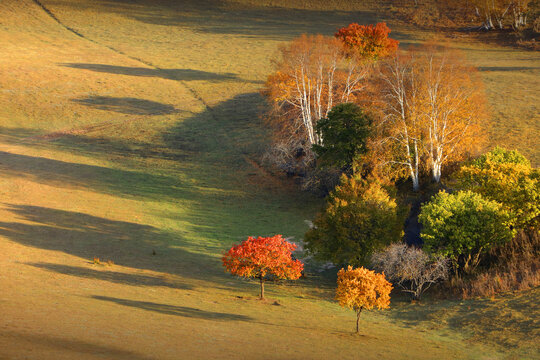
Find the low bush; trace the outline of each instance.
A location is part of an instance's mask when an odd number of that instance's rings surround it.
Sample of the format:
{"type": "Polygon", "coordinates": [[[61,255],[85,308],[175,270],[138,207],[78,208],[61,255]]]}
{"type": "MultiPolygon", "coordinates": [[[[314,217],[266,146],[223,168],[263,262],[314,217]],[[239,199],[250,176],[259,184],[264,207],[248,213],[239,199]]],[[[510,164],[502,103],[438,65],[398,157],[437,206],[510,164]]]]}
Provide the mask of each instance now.
{"type": "Polygon", "coordinates": [[[410,247],[403,243],[396,243],[391,245],[384,250],[373,254],[372,259],[372,264],[377,271],[383,272],[390,281],[402,288],[403,291],[409,293],[414,300],[419,300],[424,292],[437,281],[447,279],[449,271],[449,259],[441,257],[431,257],[421,249],[414,247],[410,247]]]}
{"type": "Polygon", "coordinates": [[[491,250],[486,260],[490,266],[483,269],[475,277],[467,279],[454,279],[453,284],[454,288],[463,298],[480,297],[490,297],[503,292],[526,290],[540,285],[540,236],[538,231],[526,232],[522,231],[511,241],[503,246],[497,247],[491,250]]]}

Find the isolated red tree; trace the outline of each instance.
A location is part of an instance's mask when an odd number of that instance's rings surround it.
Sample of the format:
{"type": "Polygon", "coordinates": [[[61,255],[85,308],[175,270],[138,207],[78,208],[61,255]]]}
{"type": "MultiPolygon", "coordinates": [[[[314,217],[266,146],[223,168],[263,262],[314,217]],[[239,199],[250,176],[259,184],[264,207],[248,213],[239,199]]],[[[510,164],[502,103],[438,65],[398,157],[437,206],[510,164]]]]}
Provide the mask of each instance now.
{"type": "Polygon", "coordinates": [[[223,264],[228,272],[234,275],[250,278],[256,278],[260,280],[260,298],[264,300],[264,282],[269,279],[282,279],[295,280],[300,277],[303,269],[303,264],[298,260],[292,259],[292,252],[296,249],[296,245],[283,239],[281,235],[277,235],[270,237],[249,237],[240,244],[234,246],[227,252],[222,257],[223,264]]]}
{"type": "Polygon", "coordinates": [[[335,37],[340,40],[348,49],[364,58],[377,60],[378,59],[392,54],[397,50],[399,42],[396,40],[389,38],[390,30],[385,23],[378,23],[375,25],[360,25],[356,23],[352,23],[346,27],[340,29],[335,33],[335,37]]]}

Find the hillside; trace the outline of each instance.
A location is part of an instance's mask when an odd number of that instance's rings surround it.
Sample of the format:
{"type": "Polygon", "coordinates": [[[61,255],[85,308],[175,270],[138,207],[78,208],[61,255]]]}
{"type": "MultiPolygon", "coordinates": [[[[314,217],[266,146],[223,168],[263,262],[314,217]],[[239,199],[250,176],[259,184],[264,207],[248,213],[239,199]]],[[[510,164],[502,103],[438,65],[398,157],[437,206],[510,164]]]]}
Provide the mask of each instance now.
{"type": "MultiPolygon", "coordinates": [[[[365,5],[336,10],[346,2],[323,3],[306,9],[303,1],[236,1],[8,0],[0,3],[0,188],[0,288],[0,359],[38,358],[49,359],[97,358],[142,359],[217,358],[329,359],[339,354],[341,358],[484,359],[537,356],[539,290],[492,300],[411,304],[398,299],[389,311],[362,315],[363,337],[352,336],[354,313],[339,308],[333,300],[333,283],[315,273],[293,285],[268,285],[269,303],[255,302],[256,284],[225,275],[219,258],[223,250],[249,235],[281,234],[300,240],[322,201],[297,190],[294,185],[268,174],[257,162],[267,143],[268,133],[258,115],[263,104],[258,91],[271,69],[271,59],[279,45],[304,32],[331,34],[338,27],[351,22],[373,22],[385,19],[365,5]]],[[[540,157],[539,92],[538,53],[463,41],[456,42],[482,70],[494,116],[489,128],[492,142],[517,147],[538,164],[540,157]]],[[[430,34],[398,26],[393,33],[405,46],[427,38],[430,34]]]]}

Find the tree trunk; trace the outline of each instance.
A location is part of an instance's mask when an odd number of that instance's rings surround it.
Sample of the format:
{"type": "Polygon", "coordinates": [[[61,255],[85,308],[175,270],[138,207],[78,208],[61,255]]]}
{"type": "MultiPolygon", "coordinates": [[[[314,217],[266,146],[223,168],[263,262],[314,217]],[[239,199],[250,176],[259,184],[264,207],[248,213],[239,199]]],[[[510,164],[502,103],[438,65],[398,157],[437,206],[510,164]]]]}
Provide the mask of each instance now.
{"type": "Polygon", "coordinates": [[[491,16],[486,14],[486,18],[484,24],[484,26],[486,30],[490,30],[494,28],[491,16]]]}
{"type": "Polygon", "coordinates": [[[263,277],[260,277],[260,299],[263,300],[264,298],[264,281],[263,277]]]}
{"type": "Polygon", "coordinates": [[[433,180],[435,183],[439,183],[441,178],[441,164],[437,162],[437,163],[434,164],[432,168],[432,176],[433,180]]]}
{"type": "Polygon", "coordinates": [[[361,312],[363,308],[362,307],[358,310],[357,311],[356,328],[356,332],[358,335],[359,331],[359,320],[361,312]]]}
{"type": "Polygon", "coordinates": [[[417,172],[416,172],[411,168],[410,167],[410,172],[413,185],[413,191],[418,191],[420,187],[419,186],[419,177],[417,172]]]}

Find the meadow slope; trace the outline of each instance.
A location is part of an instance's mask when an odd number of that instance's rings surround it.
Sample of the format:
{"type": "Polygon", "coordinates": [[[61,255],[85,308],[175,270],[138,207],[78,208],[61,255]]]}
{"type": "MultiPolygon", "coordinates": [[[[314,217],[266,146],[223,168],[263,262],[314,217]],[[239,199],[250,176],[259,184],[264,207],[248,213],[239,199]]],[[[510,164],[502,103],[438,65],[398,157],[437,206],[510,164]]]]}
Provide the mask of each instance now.
{"type": "MultiPolygon", "coordinates": [[[[338,307],[332,299],[333,283],[314,275],[291,285],[268,285],[269,303],[255,301],[256,285],[224,274],[218,257],[225,248],[249,235],[283,234],[299,240],[322,202],[265,172],[257,163],[269,135],[258,115],[263,102],[257,92],[271,68],[270,60],[280,44],[303,32],[332,33],[336,28],[352,21],[373,22],[383,18],[364,5],[335,10],[345,2],[330,2],[305,9],[304,2],[236,1],[7,0],[0,3],[0,195],[0,358],[13,359],[112,359],[245,358],[299,359],[360,358],[461,359],[538,358],[539,289],[491,300],[428,302],[419,305],[397,300],[390,311],[362,315],[363,336],[353,336],[354,314],[338,307]]],[[[517,146],[538,162],[538,54],[468,42],[457,43],[478,65],[486,67],[483,73],[494,112],[492,141],[517,146]]],[[[412,44],[430,35],[399,27],[394,34],[405,44],[412,44]]]]}

